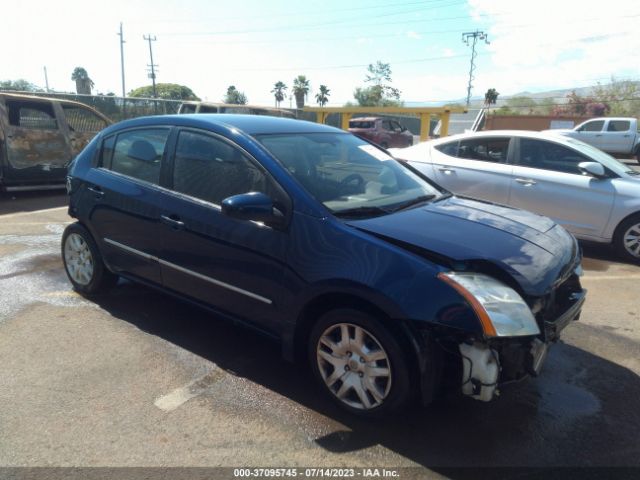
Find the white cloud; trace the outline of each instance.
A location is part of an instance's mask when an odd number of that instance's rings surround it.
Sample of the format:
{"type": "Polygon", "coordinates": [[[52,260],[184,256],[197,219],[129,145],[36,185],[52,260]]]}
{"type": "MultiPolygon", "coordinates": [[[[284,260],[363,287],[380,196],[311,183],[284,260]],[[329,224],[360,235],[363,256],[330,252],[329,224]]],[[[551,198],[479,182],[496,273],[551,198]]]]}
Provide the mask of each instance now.
{"type": "Polygon", "coordinates": [[[469,0],[472,17],[491,25],[486,31],[489,35],[490,45],[479,44],[475,88],[475,94],[492,87],[515,93],[523,89],[562,88],[595,84],[598,80],[605,83],[612,75],[622,77],[640,77],[640,70],[635,60],[640,49],[640,35],[636,32],[640,15],[637,0],[618,0],[614,5],[610,2],[570,0],[539,0],[534,3],[508,0],[469,0]]]}

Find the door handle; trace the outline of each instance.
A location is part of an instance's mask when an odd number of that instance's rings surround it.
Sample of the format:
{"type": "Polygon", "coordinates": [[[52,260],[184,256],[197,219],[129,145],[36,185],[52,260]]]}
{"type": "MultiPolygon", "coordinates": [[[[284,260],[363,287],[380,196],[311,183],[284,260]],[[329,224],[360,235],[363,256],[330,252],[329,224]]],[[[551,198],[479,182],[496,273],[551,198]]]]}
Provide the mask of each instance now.
{"type": "Polygon", "coordinates": [[[515,181],[526,186],[529,186],[534,185],[537,183],[536,181],[532,179],[520,178],[516,178],[515,181]]]}
{"type": "Polygon", "coordinates": [[[455,169],[453,169],[449,167],[439,167],[438,170],[448,175],[455,172],[455,169]]]}
{"type": "Polygon", "coordinates": [[[100,187],[96,185],[91,185],[87,187],[88,190],[94,194],[96,199],[101,199],[104,195],[104,193],[100,187]]]}
{"type": "Polygon", "coordinates": [[[177,215],[161,215],[160,218],[161,222],[175,230],[180,230],[184,229],[185,224],[180,219],[177,215]]]}

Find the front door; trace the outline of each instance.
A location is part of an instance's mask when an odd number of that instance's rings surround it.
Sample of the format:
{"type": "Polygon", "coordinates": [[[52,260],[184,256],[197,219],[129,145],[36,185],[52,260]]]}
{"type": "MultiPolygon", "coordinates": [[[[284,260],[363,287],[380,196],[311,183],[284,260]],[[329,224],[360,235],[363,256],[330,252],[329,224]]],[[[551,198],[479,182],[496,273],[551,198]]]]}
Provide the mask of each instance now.
{"type": "Polygon", "coordinates": [[[551,218],[574,234],[584,238],[600,238],[609,218],[615,196],[615,189],[610,179],[599,179],[583,175],[578,166],[579,162],[593,161],[571,148],[552,142],[536,139],[520,138],[518,152],[517,163],[514,167],[510,201],[510,205],[537,213],[551,218]]]}
{"type": "Polygon", "coordinates": [[[229,196],[256,191],[263,192],[274,198],[284,194],[262,168],[238,148],[220,137],[195,130],[181,130],[178,136],[173,161],[172,189],[175,193],[169,194],[162,214],[165,224],[164,243],[160,258],[163,280],[166,287],[211,305],[273,332],[282,327],[273,320],[280,296],[285,258],[288,246],[288,234],[257,222],[234,220],[222,214],[220,206],[223,200],[229,196]]]}
{"type": "Polygon", "coordinates": [[[589,144],[601,149],[604,149],[605,141],[603,133],[605,122],[604,120],[592,120],[584,123],[577,130],[578,134],[575,138],[589,144]]]}
{"type": "Polygon", "coordinates": [[[69,145],[60,121],[61,113],[55,104],[46,100],[27,100],[7,98],[4,103],[5,111],[0,115],[3,119],[6,145],[6,162],[3,168],[3,180],[8,184],[64,182],[68,165],[72,157],[69,145]]]}

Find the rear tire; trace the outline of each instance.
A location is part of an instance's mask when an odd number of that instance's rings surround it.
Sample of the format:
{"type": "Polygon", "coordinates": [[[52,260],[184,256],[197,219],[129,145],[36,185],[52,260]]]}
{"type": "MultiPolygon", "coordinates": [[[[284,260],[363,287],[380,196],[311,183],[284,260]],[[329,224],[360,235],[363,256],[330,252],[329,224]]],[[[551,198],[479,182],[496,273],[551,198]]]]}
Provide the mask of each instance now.
{"type": "Polygon", "coordinates": [[[407,360],[397,339],[376,318],[357,310],[344,308],[331,311],[323,315],[314,326],[309,339],[308,350],[310,364],[316,378],[324,392],[341,407],[354,414],[362,416],[383,416],[396,412],[408,403],[411,393],[407,360]]]}
{"type": "Polygon", "coordinates": [[[61,248],[62,258],[66,273],[75,290],[82,294],[91,295],[108,289],[114,286],[118,280],[118,276],[109,271],[105,265],[96,243],[87,229],[79,223],[75,223],[66,227],[62,237],[61,248]]]}
{"type": "Polygon", "coordinates": [[[640,214],[635,214],[622,222],[616,230],[613,243],[618,254],[624,259],[632,263],[640,264],[640,214]]]}

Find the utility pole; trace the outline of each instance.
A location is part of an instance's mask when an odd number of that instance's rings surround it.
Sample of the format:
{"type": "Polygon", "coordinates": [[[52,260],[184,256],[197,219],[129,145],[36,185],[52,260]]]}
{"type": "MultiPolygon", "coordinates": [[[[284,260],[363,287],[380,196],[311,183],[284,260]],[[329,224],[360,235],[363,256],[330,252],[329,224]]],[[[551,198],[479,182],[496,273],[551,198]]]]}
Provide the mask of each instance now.
{"type": "Polygon", "coordinates": [[[122,94],[123,100],[126,96],[125,83],[124,55],[124,45],[125,41],[123,35],[123,26],[121,21],[120,23],[120,28],[117,34],[120,38],[120,46],[121,68],[121,76],[122,90],[122,94]]]}
{"type": "Polygon", "coordinates": [[[466,102],[467,108],[470,104],[471,92],[472,86],[472,82],[474,79],[473,73],[475,69],[476,48],[476,44],[478,40],[484,40],[486,44],[489,44],[488,38],[488,34],[482,31],[477,30],[474,32],[467,32],[462,34],[462,41],[469,47],[471,39],[472,52],[470,64],[469,79],[467,91],[467,97],[466,102]]]}
{"type": "Polygon", "coordinates": [[[156,41],[156,37],[150,35],[144,36],[143,34],[143,39],[149,42],[150,64],[147,66],[150,67],[150,71],[149,76],[152,80],[153,98],[157,98],[156,85],[155,79],[156,79],[155,71],[155,67],[158,67],[154,63],[153,59],[152,46],[152,41],[156,41]]]}
{"type": "Polygon", "coordinates": [[[44,75],[45,79],[46,91],[48,93],[50,92],[48,79],[47,68],[48,67],[44,66],[44,75]]]}

